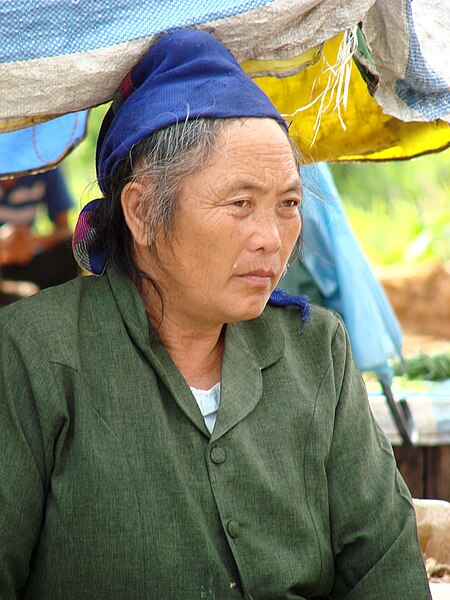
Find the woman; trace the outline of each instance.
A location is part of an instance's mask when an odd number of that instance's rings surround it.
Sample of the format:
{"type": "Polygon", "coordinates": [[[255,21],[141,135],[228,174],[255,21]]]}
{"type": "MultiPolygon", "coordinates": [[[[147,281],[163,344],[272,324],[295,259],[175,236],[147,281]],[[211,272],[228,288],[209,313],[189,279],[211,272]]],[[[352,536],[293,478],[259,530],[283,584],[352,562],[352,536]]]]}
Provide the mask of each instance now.
{"type": "Polygon", "coordinates": [[[211,35],[193,31],[177,31],[163,36],[125,79],[102,127],[97,147],[97,172],[104,198],[85,208],[74,238],[75,253],[84,267],[103,276],[82,278],[7,308],[0,314],[1,334],[0,418],[3,464],[0,480],[2,520],[0,547],[0,594],[2,598],[53,599],[234,598],[430,598],[409,493],[396,470],[389,444],[371,417],[363,385],[352,358],[345,330],[336,315],[316,307],[309,322],[306,301],[271,293],[284,270],[300,234],[298,163],[283,120],[266,96],[247,78],[229,52],[211,35]]]}

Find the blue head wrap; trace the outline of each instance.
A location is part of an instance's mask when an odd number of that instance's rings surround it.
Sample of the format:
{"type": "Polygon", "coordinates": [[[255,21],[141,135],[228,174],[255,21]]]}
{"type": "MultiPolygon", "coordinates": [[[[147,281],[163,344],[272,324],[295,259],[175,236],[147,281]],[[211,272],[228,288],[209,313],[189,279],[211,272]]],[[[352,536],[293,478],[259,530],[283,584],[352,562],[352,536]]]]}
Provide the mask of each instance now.
{"type": "MultiPolygon", "coordinates": [[[[151,134],[173,124],[198,118],[212,118],[219,119],[244,117],[273,118],[287,129],[286,123],[264,92],[246,75],[230,52],[213,35],[195,30],[175,30],[160,37],[143,58],[123,80],[112,104],[105,116],[98,138],[96,160],[97,176],[100,188],[106,196],[109,191],[110,180],[120,163],[128,154],[134,145],[151,134]]],[[[96,246],[96,234],[90,223],[90,218],[99,201],[88,203],[81,213],[74,233],[73,248],[76,259],[83,268],[95,274],[103,273],[106,262],[104,251],[96,246]]]]}
{"type": "Polygon", "coordinates": [[[124,79],[116,95],[115,100],[104,118],[97,143],[97,175],[102,192],[107,191],[108,181],[120,162],[137,142],[155,132],[173,124],[202,117],[218,119],[240,117],[268,117],[276,119],[286,127],[286,123],[264,92],[246,75],[232,55],[217,39],[208,33],[194,30],[177,30],[162,36],[124,79]]]}

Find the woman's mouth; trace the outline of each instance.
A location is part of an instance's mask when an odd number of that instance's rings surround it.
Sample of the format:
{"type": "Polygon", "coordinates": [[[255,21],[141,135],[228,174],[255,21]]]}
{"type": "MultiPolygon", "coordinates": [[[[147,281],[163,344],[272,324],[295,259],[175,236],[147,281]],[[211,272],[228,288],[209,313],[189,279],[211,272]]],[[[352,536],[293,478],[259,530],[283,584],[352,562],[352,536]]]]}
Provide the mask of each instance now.
{"type": "Polygon", "coordinates": [[[237,277],[251,284],[262,287],[266,287],[271,284],[276,272],[272,270],[259,269],[257,270],[253,270],[242,274],[237,277]]]}

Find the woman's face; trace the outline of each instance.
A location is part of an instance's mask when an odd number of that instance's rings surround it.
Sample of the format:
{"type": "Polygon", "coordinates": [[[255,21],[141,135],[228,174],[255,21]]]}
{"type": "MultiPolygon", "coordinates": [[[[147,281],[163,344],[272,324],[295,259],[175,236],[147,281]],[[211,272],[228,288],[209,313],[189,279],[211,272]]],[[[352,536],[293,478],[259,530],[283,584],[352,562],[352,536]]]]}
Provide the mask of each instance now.
{"type": "Polygon", "coordinates": [[[269,119],[247,119],[230,123],[218,135],[217,144],[206,166],[186,178],[178,202],[171,239],[167,243],[162,236],[157,245],[159,260],[164,269],[153,263],[149,270],[159,284],[163,295],[165,315],[187,325],[203,328],[257,317],[263,310],[271,293],[281,276],[301,230],[299,207],[301,197],[300,180],[290,145],[285,134],[277,123],[269,119]]]}

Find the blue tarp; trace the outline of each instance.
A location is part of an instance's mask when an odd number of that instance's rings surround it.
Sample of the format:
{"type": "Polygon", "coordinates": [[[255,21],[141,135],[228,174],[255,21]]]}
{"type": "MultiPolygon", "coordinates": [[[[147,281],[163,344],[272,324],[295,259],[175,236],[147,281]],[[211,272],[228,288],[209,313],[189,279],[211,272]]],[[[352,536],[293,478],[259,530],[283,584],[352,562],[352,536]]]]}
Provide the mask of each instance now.
{"type": "Polygon", "coordinates": [[[388,359],[394,356],[401,356],[402,336],[400,325],[381,285],[375,276],[346,218],[329,166],[323,162],[315,165],[303,167],[301,173],[304,187],[303,210],[303,239],[302,260],[325,298],[324,304],[342,316],[349,334],[354,355],[359,367],[363,371],[374,371],[389,374],[387,363],[388,359]]]}
{"type": "Polygon", "coordinates": [[[58,163],[85,135],[88,110],[76,113],[71,113],[38,125],[0,135],[0,175],[12,175],[17,176],[46,169],[58,163]]]}
{"type": "Polygon", "coordinates": [[[168,0],[149,0],[112,2],[108,0],[83,1],[65,0],[14,0],[14,2],[2,3],[2,19],[0,19],[0,40],[1,38],[0,62],[9,62],[39,59],[95,50],[150,36],[175,27],[180,28],[230,17],[265,5],[272,4],[273,0],[168,0]]]}

